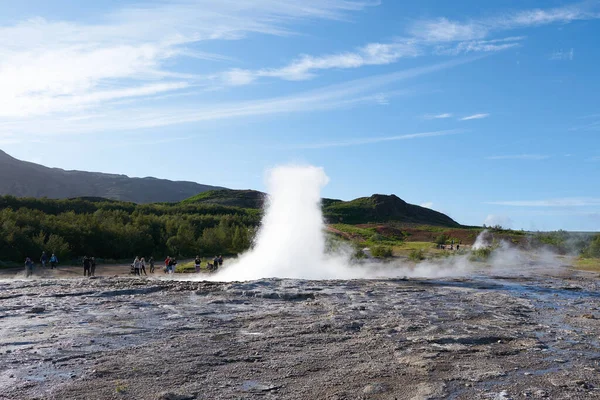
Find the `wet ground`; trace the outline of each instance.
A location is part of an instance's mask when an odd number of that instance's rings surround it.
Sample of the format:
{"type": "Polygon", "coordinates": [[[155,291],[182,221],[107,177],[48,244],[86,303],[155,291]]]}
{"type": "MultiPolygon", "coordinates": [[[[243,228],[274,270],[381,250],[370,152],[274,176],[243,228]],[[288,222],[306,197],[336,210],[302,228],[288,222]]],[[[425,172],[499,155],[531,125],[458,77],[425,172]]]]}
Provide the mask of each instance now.
{"type": "Polygon", "coordinates": [[[515,399],[528,398],[577,399],[600,398],[600,296],[598,275],[561,269],[545,274],[494,276],[482,274],[468,278],[438,279],[395,279],[339,281],[265,280],[242,283],[191,282],[123,277],[0,280],[0,399],[425,399],[515,399]]]}

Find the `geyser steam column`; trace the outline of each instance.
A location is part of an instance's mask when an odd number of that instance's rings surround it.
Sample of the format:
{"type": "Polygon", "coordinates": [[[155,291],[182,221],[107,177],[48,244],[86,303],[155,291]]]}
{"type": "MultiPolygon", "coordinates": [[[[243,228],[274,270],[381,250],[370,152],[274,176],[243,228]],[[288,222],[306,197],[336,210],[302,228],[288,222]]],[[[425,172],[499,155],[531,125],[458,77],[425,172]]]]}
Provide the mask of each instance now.
{"type": "Polygon", "coordinates": [[[329,181],[323,169],[311,166],[282,166],[270,171],[267,182],[269,196],[261,227],[254,248],[240,257],[238,261],[218,273],[214,280],[250,280],[271,277],[320,279],[334,277],[334,268],[328,268],[332,260],[326,260],[323,216],[321,210],[321,190],[329,181]]]}

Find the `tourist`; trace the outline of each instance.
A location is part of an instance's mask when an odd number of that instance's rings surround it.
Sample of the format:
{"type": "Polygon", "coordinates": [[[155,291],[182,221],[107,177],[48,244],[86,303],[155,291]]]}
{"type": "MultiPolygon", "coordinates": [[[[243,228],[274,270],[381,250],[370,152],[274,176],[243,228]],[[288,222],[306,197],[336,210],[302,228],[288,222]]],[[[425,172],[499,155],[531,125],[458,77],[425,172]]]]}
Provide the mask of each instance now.
{"type": "Polygon", "coordinates": [[[168,257],[165,260],[165,264],[164,273],[168,273],[170,269],[170,264],[171,260],[170,256],[166,256],[168,257]]]}
{"type": "Polygon", "coordinates": [[[201,265],[201,258],[197,255],[194,261],[195,265],[195,271],[196,273],[200,273],[201,265]]]}
{"type": "Polygon", "coordinates": [[[28,257],[27,256],[25,261],[26,273],[26,277],[29,277],[33,275],[33,270],[34,264],[32,260],[28,257]]]}
{"type": "Polygon", "coordinates": [[[154,260],[155,259],[151,256],[149,260],[150,268],[150,273],[153,274],[155,270],[154,260]]]}
{"type": "Polygon", "coordinates": [[[90,258],[87,257],[89,256],[84,256],[83,260],[84,276],[84,277],[87,276],[89,277],[91,272],[91,262],[90,258]]]}
{"type": "Polygon", "coordinates": [[[175,257],[174,257],[170,259],[169,266],[170,268],[170,272],[172,275],[175,271],[175,267],[176,269],[177,262],[175,257]]]}
{"type": "Polygon", "coordinates": [[[147,275],[145,267],[145,259],[143,256],[140,261],[141,269],[141,270],[144,274],[146,277],[147,275]]]}
{"type": "Polygon", "coordinates": [[[53,253],[50,258],[51,269],[55,269],[58,262],[58,260],[55,254],[53,253]]]}
{"type": "Polygon", "coordinates": [[[90,269],[91,275],[89,276],[95,276],[96,264],[95,257],[91,257],[90,260],[90,269]]]}
{"type": "Polygon", "coordinates": [[[213,263],[215,270],[218,268],[219,264],[219,260],[218,256],[214,256],[213,261],[213,263]]]}
{"type": "Polygon", "coordinates": [[[218,264],[220,268],[223,264],[223,258],[220,254],[218,258],[218,264]]]}
{"type": "Polygon", "coordinates": [[[43,268],[47,267],[46,266],[47,260],[47,256],[45,252],[46,251],[43,251],[41,256],[40,261],[42,265],[43,268]]]}
{"type": "Polygon", "coordinates": [[[133,262],[134,270],[134,275],[140,276],[141,261],[140,260],[138,256],[136,256],[133,262]]]}

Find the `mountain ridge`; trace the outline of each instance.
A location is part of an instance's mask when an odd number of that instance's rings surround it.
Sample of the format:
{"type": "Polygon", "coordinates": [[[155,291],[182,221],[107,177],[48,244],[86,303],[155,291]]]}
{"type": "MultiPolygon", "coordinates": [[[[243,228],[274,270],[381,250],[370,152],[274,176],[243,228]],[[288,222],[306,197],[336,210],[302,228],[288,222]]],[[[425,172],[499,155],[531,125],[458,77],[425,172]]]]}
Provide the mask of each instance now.
{"type": "Polygon", "coordinates": [[[113,200],[126,201],[142,204],[160,202],[178,202],[202,192],[223,188],[216,186],[206,185],[188,181],[174,181],[152,177],[136,178],[121,174],[114,174],[53,168],[30,162],[19,160],[0,150],[0,195],[12,195],[18,197],[26,197],[59,199],[81,197],[100,197],[113,200]]]}

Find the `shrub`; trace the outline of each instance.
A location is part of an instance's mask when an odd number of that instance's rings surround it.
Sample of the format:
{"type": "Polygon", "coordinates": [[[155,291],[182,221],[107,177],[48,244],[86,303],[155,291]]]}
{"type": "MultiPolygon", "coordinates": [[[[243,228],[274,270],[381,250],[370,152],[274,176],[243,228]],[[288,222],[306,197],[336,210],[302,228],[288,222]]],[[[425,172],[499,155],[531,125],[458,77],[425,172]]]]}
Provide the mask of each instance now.
{"type": "Polygon", "coordinates": [[[469,258],[471,261],[487,261],[491,255],[493,251],[493,247],[484,247],[478,249],[472,250],[470,255],[469,258]]]}
{"type": "Polygon", "coordinates": [[[446,244],[449,239],[450,238],[446,235],[443,234],[438,236],[435,239],[435,243],[439,245],[443,245],[446,244]]]}
{"type": "Polygon", "coordinates": [[[385,246],[374,246],[370,249],[373,257],[380,258],[389,258],[393,256],[393,251],[391,247],[385,246]]]}
{"type": "Polygon", "coordinates": [[[409,254],[409,259],[415,261],[420,261],[425,259],[425,255],[423,250],[421,249],[413,249],[409,254]]]}
{"type": "Polygon", "coordinates": [[[589,244],[585,249],[582,254],[586,257],[600,257],[600,235],[597,235],[589,244]]]}

